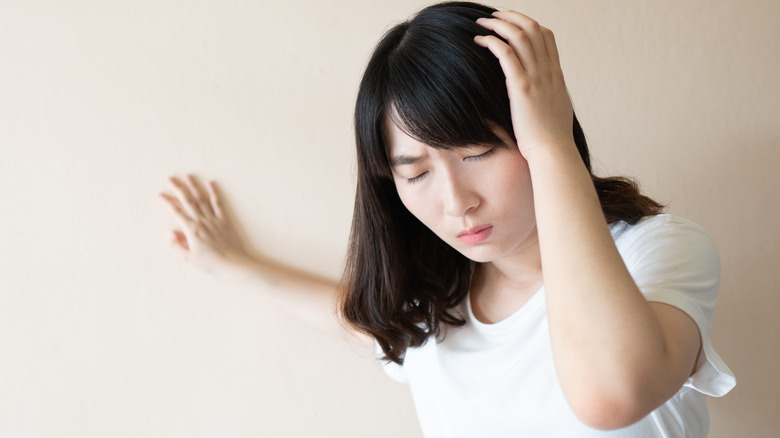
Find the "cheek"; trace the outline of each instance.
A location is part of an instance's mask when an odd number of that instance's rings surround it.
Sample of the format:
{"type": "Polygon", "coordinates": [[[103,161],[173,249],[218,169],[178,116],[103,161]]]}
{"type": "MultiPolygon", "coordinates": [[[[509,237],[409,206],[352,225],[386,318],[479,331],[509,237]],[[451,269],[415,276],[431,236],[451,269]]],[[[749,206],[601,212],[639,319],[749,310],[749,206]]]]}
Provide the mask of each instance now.
{"type": "Polygon", "coordinates": [[[409,190],[405,190],[405,188],[401,187],[396,182],[396,187],[398,195],[401,201],[407,210],[417,217],[420,209],[421,204],[418,198],[420,197],[415,197],[409,190]]]}
{"type": "Polygon", "coordinates": [[[425,225],[430,228],[434,225],[433,220],[435,208],[435,201],[432,197],[423,195],[420,190],[414,190],[414,188],[401,187],[398,182],[396,185],[397,192],[401,201],[408,211],[425,225]]]}
{"type": "Polygon", "coordinates": [[[498,193],[500,203],[507,207],[515,206],[514,210],[533,211],[533,192],[529,169],[524,159],[520,158],[508,162],[494,173],[491,179],[493,186],[493,193],[498,193]]]}

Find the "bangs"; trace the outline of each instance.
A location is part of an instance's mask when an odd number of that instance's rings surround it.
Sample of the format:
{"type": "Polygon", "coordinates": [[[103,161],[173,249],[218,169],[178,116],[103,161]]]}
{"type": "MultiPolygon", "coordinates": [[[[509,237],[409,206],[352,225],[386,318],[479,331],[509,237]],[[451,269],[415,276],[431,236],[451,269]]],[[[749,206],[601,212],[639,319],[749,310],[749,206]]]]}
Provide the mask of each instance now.
{"type": "Polygon", "coordinates": [[[421,14],[416,17],[388,60],[388,73],[385,91],[385,112],[398,128],[417,140],[433,147],[445,149],[480,144],[507,145],[493,132],[496,127],[502,128],[514,140],[509,102],[505,85],[505,78],[499,62],[491,52],[473,42],[474,35],[496,35],[474,22],[484,14],[475,14],[472,8],[470,17],[463,17],[462,13],[454,20],[439,11],[435,14],[421,14]],[[448,24],[444,33],[443,22],[448,24]]]}

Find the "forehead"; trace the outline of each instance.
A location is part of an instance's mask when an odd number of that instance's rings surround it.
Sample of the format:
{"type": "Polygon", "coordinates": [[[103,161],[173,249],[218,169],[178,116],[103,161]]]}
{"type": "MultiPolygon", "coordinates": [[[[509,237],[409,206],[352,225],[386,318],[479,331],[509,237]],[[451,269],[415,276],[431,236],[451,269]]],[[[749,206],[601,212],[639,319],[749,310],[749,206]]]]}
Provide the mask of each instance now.
{"type": "Polygon", "coordinates": [[[418,155],[423,153],[429,146],[413,138],[400,129],[389,116],[385,116],[385,120],[383,126],[387,144],[387,152],[389,156],[402,155],[418,155]]]}

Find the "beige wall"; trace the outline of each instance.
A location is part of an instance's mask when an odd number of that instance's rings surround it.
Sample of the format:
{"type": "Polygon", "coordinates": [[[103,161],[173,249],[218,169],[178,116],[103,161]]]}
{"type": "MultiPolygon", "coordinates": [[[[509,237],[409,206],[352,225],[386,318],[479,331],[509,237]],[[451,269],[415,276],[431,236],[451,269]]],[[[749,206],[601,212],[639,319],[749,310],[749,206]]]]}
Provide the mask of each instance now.
{"type": "MultiPolygon", "coordinates": [[[[168,247],[166,232],[176,224],[157,197],[168,175],[190,172],[220,182],[257,253],[333,279],[341,272],[355,188],[351,112],[359,76],[374,43],[388,26],[417,10],[424,2],[314,1],[5,1],[0,2],[0,316],[0,436],[51,437],[293,436],[372,437],[420,436],[408,389],[387,379],[367,352],[322,336],[270,306],[257,291],[216,280],[191,268],[168,247]]],[[[524,11],[555,31],[569,88],[600,170],[639,177],[648,193],[669,204],[669,211],[692,219],[708,229],[719,246],[723,266],[721,298],[714,325],[714,345],[738,377],[737,388],[723,399],[711,400],[712,437],[771,437],[780,430],[780,380],[776,377],[778,342],[780,208],[774,175],[780,166],[778,115],[780,63],[778,52],[780,4],[773,0],[724,1],[506,1],[495,5],[524,11]]]]}

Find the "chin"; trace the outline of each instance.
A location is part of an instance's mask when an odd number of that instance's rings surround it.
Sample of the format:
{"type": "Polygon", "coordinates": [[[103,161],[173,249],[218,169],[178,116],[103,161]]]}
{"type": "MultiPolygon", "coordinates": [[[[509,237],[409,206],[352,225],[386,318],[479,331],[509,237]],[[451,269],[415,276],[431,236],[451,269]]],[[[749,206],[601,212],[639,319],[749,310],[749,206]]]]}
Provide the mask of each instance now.
{"type": "Polygon", "coordinates": [[[500,256],[493,251],[491,251],[486,248],[470,247],[472,248],[456,248],[455,249],[464,256],[470,260],[479,263],[487,263],[491,262],[495,260],[500,256]]]}

